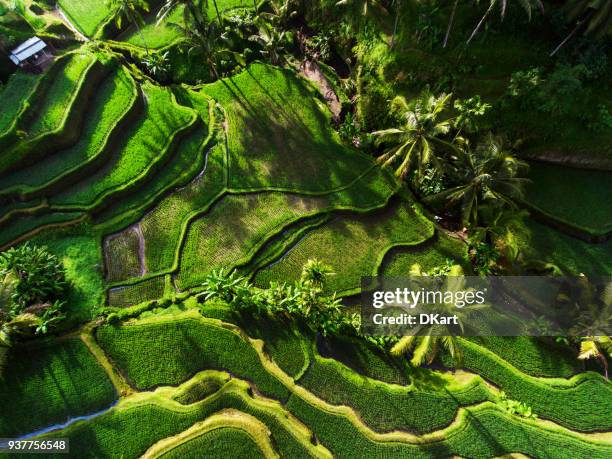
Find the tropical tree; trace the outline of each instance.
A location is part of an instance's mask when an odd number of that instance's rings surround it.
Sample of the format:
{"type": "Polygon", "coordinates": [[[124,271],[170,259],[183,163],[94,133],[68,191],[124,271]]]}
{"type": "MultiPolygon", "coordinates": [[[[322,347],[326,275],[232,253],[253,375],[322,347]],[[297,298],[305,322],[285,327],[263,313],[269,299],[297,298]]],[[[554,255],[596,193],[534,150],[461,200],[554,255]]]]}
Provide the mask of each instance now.
{"type": "Polygon", "coordinates": [[[511,153],[506,151],[501,139],[489,134],[486,139],[473,151],[468,150],[463,151],[458,155],[454,169],[454,178],[456,185],[446,190],[426,198],[426,201],[433,202],[445,201],[449,207],[457,204],[461,205],[462,220],[465,225],[478,226],[480,213],[484,205],[516,207],[515,200],[522,196],[522,188],[527,179],[518,176],[527,168],[527,164],[519,160],[511,153]]]}
{"type": "Polygon", "coordinates": [[[303,267],[301,277],[301,282],[310,284],[320,288],[323,287],[328,277],[335,274],[330,266],[317,259],[309,259],[303,267]]]}
{"type": "Polygon", "coordinates": [[[437,163],[436,149],[440,147],[456,151],[456,146],[441,138],[449,133],[451,126],[451,119],[440,119],[447,106],[452,94],[436,96],[425,93],[410,106],[404,97],[398,96],[392,101],[392,110],[398,113],[404,124],[400,127],[376,131],[372,133],[377,143],[387,145],[388,149],[377,159],[384,166],[391,166],[399,163],[396,169],[396,175],[404,180],[414,164],[418,178],[429,163],[437,163]]]}
{"type": "Polygon", "coordinates": [[[141,11],[149,12],[149,5],[146,0],[106,0],[108,7],[115,12],[115,22],[118,29],[121,29],[123,18],[127,18],[136,28],[145,48],[147,56],[149,55],[149,50],[146,41],[142,32],[141,27],[144,22],[141,11]]]}
{"type": "MultiPolygon", "coordinates": [[[[170,24],[174,27],[180,30],[186,38],[184,45],[188,48],[188,56],[201,54],[209,68],[212,78],[219,79],[218,66],[218,58],[224,55],[230,54],[236,57],[242,63],[240,56],[232,52],[228,49],[223,36],[220,32],[218,24],[214,22],[205,21],[201,26],[195,27],[184,27],[177,24],[170,24]]],[[[192,23],[189,20],[188,24],[192,23]]]]}
{"type": "MultiPolygon", "coordinates": [[[[500,7],[500,16],[503,21],[509,0],[489,0],[489,6],[468,39],[466,44],[469,44],[479,31],[493,10],[496,5],[500,7]]],[[[544,9],[543,3],[539,0],[519,0],[518,2],[525,11],[529,19],[531,19],[532,11],[537,8],[543,11],[544,9]]]]}
{"type": "Polygon", "coordinates": [[[268,58],[273,65],[279,64],[284,51],[289,42],[288,39],[287,32],[278,28],[272,23],[267,21],[261,16],[255,19],[254,23],[257,29],[257,33],[250,36],[248,40],[257,43],[261,48],[261,53],[263,57],[268,58]]]}
{"type": "MultiPolygon", "coordinates": [[[[464,320],[476,311],[488,306],[485,305],[471,305],[459,308],[455,303],[442,301],[441,303],[427,304],[427,310],[445,315],[457,315],[459,330],[450,325],[437,325],[426,328],[422,326],[416,329],[414,335],[404,336],[391,348],[391,355],[400,356],[411,352],[412,356],[410,361],[412,365],[419,366],[426,364],[431,364],[441,349],[448,354],[456,367],[461,367],[463,362],[463,354],[457,333],[464,330],[464,320]]],[[[458,265],[454,265],[450,269],[441,291],[453,293],[453,298],[457,297],[456,293],[464,290],[466,286],[462,268],[458,265]]],[[[420,276],[424,275],[419,264],[414,264],[410,272],[410,276],[420,276]]]]}
{"type": "Polygon", "coordinates": [[[68,286],[65,275],[65,269],[60,259],[51,253],[44,247],[37,246],[27,243],[21,246],[12,248],[0,254],[0,270],[4,275],[11,274],[15,280],[14,291],[12,298],[14,304],[20,309],[35,305],[57,300],[62,298],[66,291],[68,286]]]}
{"type": "MultiPolygon", "coordinates": [[[[165,0],[157,15],[157,23],[159,24],[165,20],[177,9],[182,6],[183,8],[183,16],[185,28],[188,28],[191,21],[189,20],[190,16],[202,34],[205,30],[205,26],[208,21],[206,17],[203,13],[203,9],[208,9],[208,0],[201,1],[187,0],[165,0]]],[[[213,4],[215,9],[219,26],[221,26],[221,19],[216,0],[213,0],[213,4]]]]}
{"type": "Polygon", "coordinates": [[[259,16],[271,23],[276,27],[280,28],[283,30],[288,30],[290,21],[297,16],[298,13],[296,9],[295,0],[273,0],[268,3],[270,7],[270,11],[263,11],[259,13],[259,16]]]}
{"type": "Polygon", "coordinates": [[[156,77],[163,77],[167,73],[169,66],[169,57],[168,59],[169,52],[168,51],[162,52],[153,53],[143,60],[143,62],[147,68],[150,74],[156,77]]]}
{"type": "Polygon", "coordinates": [[[603,364],[605,378],[609,380],[608,373],[608,364],[606,355],[612,357],[612,338],[609,336],[588,336],[583,338],[580,344],[580,351],[578,358],[582,360],[587,360],[593,358],[597,359],[603,364]]]}
{"type": "Polygon", "coordinates": [[[372,12],[373,9],[379,9],[383,8],[381,4],[378,0],[341,0],[336,3],[336,6],[345,6],[351,10],[360,14],[364,17],[368,16],[368,14],[372,12]]]}

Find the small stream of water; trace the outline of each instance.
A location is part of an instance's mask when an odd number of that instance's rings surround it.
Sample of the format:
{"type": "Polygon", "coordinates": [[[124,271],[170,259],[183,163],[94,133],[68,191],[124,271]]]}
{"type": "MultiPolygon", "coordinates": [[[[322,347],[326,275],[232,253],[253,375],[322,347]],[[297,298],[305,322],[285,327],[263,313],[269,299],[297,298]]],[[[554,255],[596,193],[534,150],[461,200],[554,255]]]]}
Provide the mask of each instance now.
{"type": "Polygon", "coordinates": [[[68,418],[65,422],[61,423],[54,424],[46,427],[27,434],[21,436],[16,439],[18,440],[26,440],[45,434],[49,433],[54,431],[63,429],[79,421],[89,420],[97,417],[107,412],[115,406],[119,402],[116,399],[110,406],[104,409],[91,414],[73,417],[68,418]]]}

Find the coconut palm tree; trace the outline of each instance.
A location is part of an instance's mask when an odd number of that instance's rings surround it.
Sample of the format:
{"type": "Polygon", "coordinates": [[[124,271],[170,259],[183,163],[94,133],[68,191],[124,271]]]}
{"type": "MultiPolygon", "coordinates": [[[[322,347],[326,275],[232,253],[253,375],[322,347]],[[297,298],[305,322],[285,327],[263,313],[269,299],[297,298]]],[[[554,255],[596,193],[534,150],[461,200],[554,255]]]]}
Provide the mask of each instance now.
{"type": "Polygon", "coordinates": [[[479,214],[483,205],[488,204],[495,206],[506,206],[515,207],[515,200],[522,196],[522,188],[527,180],[518,176],[527,169],[527,165],[505,150],[503,143],[499,138],[490,135],[473,151],[468,150],[461,152],[456,161],[454,173],[456,186],[426,198],[427,201],[433,202],[446,201],[447,205],[461,204],[463,224],[477,226],[479,222],[479,214]]]}
{"type": "Polygon", "coordinates": [[[604,374],[606,379],[609,379],[608,374],[608,364],[606,354],[612,357],[612,340],[610,336],[589,336],[583,338],[580,344],[580,352],[578,358],[582,360],[587,360],[593,358],[598,359],[602,364],[604,368],[604,374]]]}
{"type": "MultiPolygon", "coordinates": [[[[411,365],[420,366],[424,364],[431,364],[439,352],[443,350],[448,353],[456,367],[462,367],[463,354],[457,334],[457,330],[448,325],[437,325],[434,327],[417,329],[415,335],[402,337],[391,349],[391,355],[400,356],[412,352],[411,365]],[[424,330],[423,334],[419,333],[424,330]]],[[[463,331],[463,320],[478,310],[483,309],[487,305],[472,305],[459,308],[455,304],[443,302],[438,304],[427,304],[427,310],[445,315],[457,315],[459,324],[459,330],[463,331]]],[[[465,289],[465,280],[461,266],[453,265],[450,269],[442,290],[454,294],[465,289]]],[[[420,276],[424,275],[419,264],[414,264],[410,272],[410,276],[420,276]]]]}
{"type": "Polygon", "coordinates": [[[307,283],[320,288],[323,287],[328,277],[335,274],[330,266],[317,259],[309,259],[302,268],[301,280],[303,283],[307,283]]]}
{"type": "Polygon", "coordinates": [[[425,93],[411,105],[401,96],[395,98],[392,103],[392,108],[399,112],[404,124],[400,127],[376,131],[372,133],[378,144],[384,144],[390,146],[377,160],[384,166],[391,166],[399,162],[395,174],[404,180],[414,164],[418,177],[429,163],[437,163],[436,148],[441,147],[445,149],[456,150],[456,146],[441,138],[451,130],[451,119],[439,119],[447,107],[452,94],[436,96],[425,93]]]}
{"type": "MultiPolygon", "coordinates": [[[[504,19],[506,10],[507,8],[508,0],[489,0],[489,6],[479,22],[468,39],[466,44],[469,44],[479,31],[493,10],[496,5],[498,5],[500,9],[500,15],[502,20],[504,19]]],[[[524,9],[530,21],[532,15],[532,11],[537,8],[543,11],[544,9],[543,3],[539,0],[519,0],[520,5],[524,9]]]]}
{"type": "Polygon", "coordinates": [[[136,28],[139,35],[143,43],[147,56],[149,55],[149,50],[140,26],[144,23],[141,13],[141,11],[149,12],[149,4],[144,0],[107,0],[108,7],[115,12],[115,22],[118,29],[121,29],[123,18],[127,18],[136,28]]]}
{"type": "Polygon", "coordinates": [[[366,16],[374,9],[381,9],[382,7],[381,3],[376,0],[341,0],[336,3],[336,6],[346,6],[353,11],[359,12],[362,16],[366,16]]]}
{"type": "Polygon", "coordinates": [[[261,47],[261,52],[262,56],[267,57],[274,66],[280,63],[285,47],[288,43],[288,37],[286,31],[279,29],[262,17],[257,17],[254,22],[254,23],[257,28],[257,33],[249,37],[249,41],[256,43],[261,47]]]}
{"type": "MultiPolygon", "coordinates": [[[[208,0],[195,2],[194,0],[165,0],[157,15],[157,23],[160,24],[178,8],[183,6],[183,15],[185,28],[190,22],[188,17],[191,17],[199,29],[203,32],[205,29],[205,23],[207,22],[203,13],[203,8],[208,8],[208,0]]],[[[213,4],[215,9],[219,27],[221,24],[221,19],[216,0],[213,0],[213,4]]]]}
{"type": "MultiPolygon", "coordinates": [[[[170,24],[174,27],[180,30],[186,38],[185,46],[187,46],[189,55],[198,54],[202,55],[210,70],[211,76],[215,79],[219,78],[217,59],[219,57],[228,51],[224,44],[217,22],[209,22],[205,20],[202,25],[195,27],[184,27],[177,24],[170,24]]],[[[188,25],[192,22],[188,20],[188,25]]]]}

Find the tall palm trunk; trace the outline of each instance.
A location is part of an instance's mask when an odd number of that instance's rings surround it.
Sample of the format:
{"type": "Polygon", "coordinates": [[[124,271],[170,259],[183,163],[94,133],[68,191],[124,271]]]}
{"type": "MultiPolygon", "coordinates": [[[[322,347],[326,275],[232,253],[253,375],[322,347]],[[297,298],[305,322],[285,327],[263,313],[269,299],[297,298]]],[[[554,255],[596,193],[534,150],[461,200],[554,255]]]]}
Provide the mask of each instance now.
{"type": "Polygon", "coordinates": [[[604,372],[606,380],[608,380],[609,379],[608,374],[608,363],[606,358],[604,354],[603,353],[599,353],[598,357],[600,360],[604,368],[604,372]]]}
{"type": "Polygon", "coordinates": [[[140,26],[138,22],[131,12],[128,13],[130,21],[134,24],[137,29],[137,33],[138,33],[143,43],[143,45],[145,49],[147,57],[149,57],[150,53],[149,49],[143,34],[140,26]]]}
{"type": "Polygon", "coordinates": [[[449,21],[448,25],[443,44],[443,48],[446,48],[447,44],[453,24],[459,0],[455,0],[449,21]]]}
{"type": "Polygon", "coordinates": [[[215,9],[217,18],[218,20],[219,26],[221,26],[221,18],[217,3],[217,1],[215,0],[213,0],[213,4],[215,9]]]}
{"type": "Polygon", "coordinates": [[[489,7],[485,13],[467,41],[466,44],[469,45],[472,40],[478,32],[486,20],[493,9],[493,8],[496,3],[496,1],[492,0],[489,7]]]}
{"type": "Polygon", "coordinates": [[[393,48],[395,44],[395,40],[399,21],[400,9],[399,5],[397,5],[397,0],[396,1],[396,13],[395,17],[394,26],[392,34],[391,43],[390,47],[393,48]]]}
{"type": "Polygon", "coordinates": [[[207,36],[205,25],[202,20],[201,13],[198,12],[197,7],[191,0],[186,3],[186,4],[193,19],[202,37],[207,36]]]}

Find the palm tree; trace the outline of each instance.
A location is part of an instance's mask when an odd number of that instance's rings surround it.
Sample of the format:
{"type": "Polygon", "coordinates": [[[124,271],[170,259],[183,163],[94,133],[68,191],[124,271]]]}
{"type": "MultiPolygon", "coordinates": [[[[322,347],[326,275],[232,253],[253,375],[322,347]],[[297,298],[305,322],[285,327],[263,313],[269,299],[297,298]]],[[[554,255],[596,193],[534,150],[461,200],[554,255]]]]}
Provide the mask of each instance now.
{"type": "Polygon", "coordinates": [[[259,13],[259,16],[264,18],[269,22],[271,22],[274,26],[279,27],[283,30],[288,30],[290,21],[298,14],[294,4],[294,0],[276,0],[271,2],[270,1],[271,12],[263,12],[259,13]]]}
{"type": "MultiPolygon", "coordinates": [[[[463,354],[456,330],[447,325],[435,325],[426,329],[423,335],[418,333],[424,328],[415,330],[417,334],[409,336],[403,336],[391,349],[391,354],[398,356],[404,355],[412,351],[411,365],[420,366],[424,364],[431,364],[441,349],[448,353],[456,367],[462,367],[463,354]]],[[[437,304],[427,304],[428,310],[438,312],[442,315],[457,315],[459,324],[459,329],[463,331],[463,325],[462,318],[468,317],[472,313],[487,306],[485,305],[472,305],[460,308],[451,303],[444,302],[437,304]]],[[[442,291],[455,293],[465,289],[465,280],[461,266],[453,265],[450,269],[442,291]]],[[[415,263],[410,272],[410,276],[423,276],[420,265],[415,263]]]]}
{"type": "Polygon", "coordinates": [[[396,36],[399,23],[399,19],[402,8],[402,0],[392,0],[392,4],[394,8],[395,12],[394,26],[393,28],[391,40],[390,48],[393,48],[395,44],[395,38],[396,36]]]}
{"type": "Polygon", "coordinates": [[[606,379],[609,379],[608,374],[608,364],[606,354],[612,357],[612,340],[610,336],[587,336],[589,337],[584,337],[580,344],[580,352],[578,358],[584,360],[595,358],[599,359],[604,368],[604,374],[606,379]]]}
{"type": "MultiPolygon", "coordinates": [[[[186,38],[186,43],[189,55],[201,53],[210,69],[211,75],[214,79],[219,79],[219,74],[217,68],[217,57],[227,51],[223,46],[222,37],[219,32],[218,23],[205,21],[199,27],[183,27],[177,24],[170,24],[174,27],[180,30],[186,38]]],[[[188,24],[192,21],[188,21],[188,24]]]]}
{"type": "MultiPolygon", "coordinates": [[[[202,34],[205,30],[206,19],[202,12],[202,7],[208,8],[208,0],[198,1],[197,4],[192,0],[165,0],[157,15],[157,23],[160,24],[178,8],[182,5],[184,9],[183,11],[184,25],[187,29],[189,22],[189,17],[191,17],[202,34]]],[[[213,2],[219,26],[221,25],[221,19],[216,0],[213,0],[213,2]]]]}
{"type": "Polygon", "coordinates": [[[257,28],[257,34],[251,35],[249,40],[258,44],[262,48],[261,53],[263,56],[269,58],[271,63],[274,65],[280,64],[282,54],[287,43],[287,35],[285,30],[281,31],[271,23],[265,20],[261,17],[257,17],[254,22],[257,28]]]}
{"type": "Polygon", "coordinates": [[[451,119],[438,120],[447,106],[452,94],[443,94],[438,97],[425,93],[410,107],[405,98],[400,96],[395,98],[391,105],[399,111],[404,123],[402,127],[376,131],[372,133],[378,144],[386,144],[391,146],[377,161],[385,166],[391,166],[401,160],[395,174],[404,180],[411,168],[412,164],[415,163],[418,177],[429,163],[438,161],[435,152],[435,145],[448,149],[454,150],[457,148],[451,143],[440,138],[449,133],[451,126],[451,119]]]}
{"type": "Polygon", "coordinates": [[[336,6],[348,6],[351,10],[359,12],[365,18],[373,8],[381,9],[381,3],[376,0],[341,0],[336,3],[336,6]]]}
{"type": "Polygon", "coordinates": [[[505,150],[501,139],[489,135],[486,140],[473,151],[466,150],[458,156],[455,172],[456,180],[459,184],[437,194],[427,197],[426,200],[433,202],[444,200],[450,205],[461,203],[463,223],[477,225],[479,221],[479,214],[484,204],[515,207],[515,199],[522,197],[522,187],[527,180],[517,176],[526,169],[527,165],[505,150]]]}
{"type": "Polygon", "coordinates": [[[144,0],[106,0],[109,8],[110,9],[115,11],[115,22],[118,29],[121,29],[122,21],[124,17],[126,18],[136,27],[145,48],[147,56],[149,55],[149,50],[145,39],[142,33],[141,26],[144,21],[141,14],[141,11],[149,12],[149,4],[144,0]]]}
{"type": "Polygon", "coordinates": [[[316,259],[309,259],[303,267],[301,276],[301,280],[303,283],[307,283],[320,288],[324,286],[327,277],[335,274],[330,266],[316,259]]]}
{"type": "Polygon", "coordinates": [[[169,67],[169,51],[161,52],[154,53],[149,56],[145,59],[143,61],[149,73],[156,77],[165,77],[169,67]]]}
{"type": "MultiPolygon", "coordinates": [[[[506,10],[507,8],[508,0],[489,0],[489,6],[488,8],[479,22],[468,39],[466,44],[469,44],[476,35],[489,16],[495,6],[499,4],[500,10],[500,15],[502,20],[504,19],[506,10]]],[[[533,9],[537,8],[543,11],[544,7],[541,0],[519,0],[520,4],[528,16],[529,20],[531,19],[532,11],[533,9]]]]}

